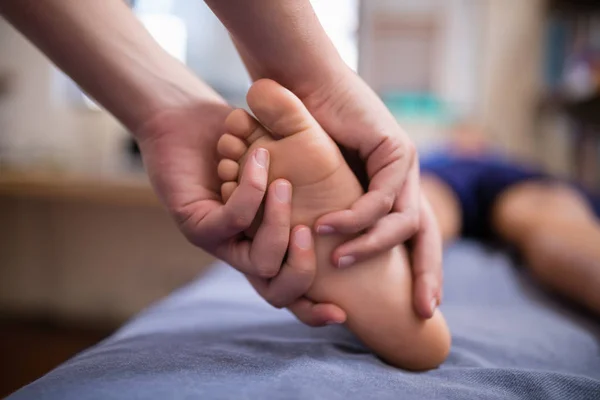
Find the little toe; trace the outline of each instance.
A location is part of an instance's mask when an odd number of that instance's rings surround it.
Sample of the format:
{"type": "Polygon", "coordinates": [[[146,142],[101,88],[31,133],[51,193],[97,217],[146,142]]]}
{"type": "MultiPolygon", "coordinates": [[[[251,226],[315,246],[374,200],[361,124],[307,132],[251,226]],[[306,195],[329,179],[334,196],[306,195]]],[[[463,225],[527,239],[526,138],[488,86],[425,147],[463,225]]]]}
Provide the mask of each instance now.
{"type": "Polygon", "coordinates": [[[224,203],[226,203],[229,199],[237,187],[238,183],[234,181],[229,181],[231,182],[226,182],[221,185],[221,194],[223,202],[224,203]]]}
{"type": "Polygon", "coordinates": [[[217,150],[221,157],[237,161],[245,154],[248,149],[245,142],[239,138],[233,135],[229,134],[223,134],[219,140],[217,146],[217,150]]]}
{"type": "Polygon", "coordinates": [[[237,137],[251,144],[266,133],[260,128],[260,124],[252,116],[242,109],[236,109],[230,113],[225,122],[225,127],[228,132],[237,137]]]}
{"type": "Polygon", "coordinates": [[[220,161],[218,165],[218,170],[217,168],[219,178],[224,181],[236,181],[238,177],[240,167],[238,163],[230,159],[225,158],[220,161]]]}
{"type": "Polygon", "coordinates": [[[300,99],[287,89],[272,80],[266,79],[261,79],[253,84],[247,95],[247,103],[259,121],[273,133],[284,137],[320,126],[308,111],[300,99]]]}

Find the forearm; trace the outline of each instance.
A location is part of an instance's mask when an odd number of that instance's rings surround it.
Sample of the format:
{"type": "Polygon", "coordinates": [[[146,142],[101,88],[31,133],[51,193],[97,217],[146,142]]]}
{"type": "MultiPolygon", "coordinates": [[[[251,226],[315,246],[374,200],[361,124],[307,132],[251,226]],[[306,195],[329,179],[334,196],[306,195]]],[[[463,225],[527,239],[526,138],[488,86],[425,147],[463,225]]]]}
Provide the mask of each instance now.
{"type": "Polygon", "coordinates": [[[294,92],[302,98],[304,94],[314,92],[316,87],[327,85],[350,72],[317,19],[309,0],[206,0],[206,2],[229,30],[254,79],[263,78],[273,79],[294,92]]]}
{"type": "Polygon", "coordinates": [[[71,77],[90,95],[130,129],[134,131],[145,121],[161,110],[177,107],[182,104],[199,99],[214,102],[222,101],[217,94],[199,80],[182,64],[167,54],[154,40],[122,0],[1,0],[0,13],[71,77]]]}

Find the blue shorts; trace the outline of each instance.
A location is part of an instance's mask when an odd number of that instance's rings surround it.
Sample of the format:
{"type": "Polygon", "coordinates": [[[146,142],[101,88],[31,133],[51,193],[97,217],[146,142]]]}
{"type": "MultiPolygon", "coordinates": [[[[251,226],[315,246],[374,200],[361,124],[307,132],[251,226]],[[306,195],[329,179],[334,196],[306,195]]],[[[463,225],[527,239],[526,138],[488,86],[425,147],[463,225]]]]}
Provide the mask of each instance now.
{"type": "MultiPolygon", "coordinates": [[[[448,185],[456,195],[460,203],[462,215],[462,236],[478,239],[496,239],[491,222],[492,211],[498,197],[507,189],[517,184],[532,180],[554,182],[560,181],[531,167],[516,163],[496,154],[489,154],[474,156],[455,155],[442,151],[423,157],[421,161],[421,173],[434,175],[448,185]]],[[[586,196],[596,214],[600,219],[600,198],[578,186],[568,183],[586,196]]]]}

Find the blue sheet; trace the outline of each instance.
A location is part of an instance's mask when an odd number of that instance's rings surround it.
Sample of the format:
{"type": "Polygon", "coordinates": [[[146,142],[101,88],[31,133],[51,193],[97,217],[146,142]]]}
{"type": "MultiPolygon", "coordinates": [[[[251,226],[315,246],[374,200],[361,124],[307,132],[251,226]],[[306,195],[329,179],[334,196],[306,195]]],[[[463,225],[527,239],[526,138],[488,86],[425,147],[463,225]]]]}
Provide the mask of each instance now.
{"type": "Polygon", "coordinates": [[[600,399],[600,324],[589,316],[580,314],[539,291],[529,280],[524,272],[512,266],[507,256],[487,250],[475,244],[463,242],[450,249],[446,254],[445,302],[442,307],[453,333],[453,347],[449,358],[441,368],[424,373],[410,373],[387,366],[372,355],[343,327],[336,326],[314,329],[302,325],[285,311],[273,309],[264,303],[238,273],[223,265],[218,266],[206,277],[191,284],[146,310],[110,338],[79,355],[13,395],[10,399],[256,399],[416,399],[600,399]]]}

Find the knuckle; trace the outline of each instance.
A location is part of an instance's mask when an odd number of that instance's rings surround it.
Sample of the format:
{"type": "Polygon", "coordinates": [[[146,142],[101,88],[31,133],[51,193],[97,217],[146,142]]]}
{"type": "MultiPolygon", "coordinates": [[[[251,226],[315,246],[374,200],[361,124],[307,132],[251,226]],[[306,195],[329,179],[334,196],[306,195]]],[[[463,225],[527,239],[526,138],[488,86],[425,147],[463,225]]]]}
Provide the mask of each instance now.
{"type": "Polygon", "coordinates": [[[416,233],[418,231],[420,224],[420,219],[418,213],[417,213],[413,211],[407,211],[405,216],[406,226],[408,231],[412,234],[416,233]]]}
{"type": "Polygon", "coordinates": [[[404,156],[410,159],[411,160],[413,160],[417,153],[416,147],[412,141],[408,141],[408,142],[402,144],[404,156]]]}
{"type": "Polygon", "coordinates": [[[272,306],[278,309],[284,308],[288,305],[283,296],[279,294],[274,292],[271,292],[266,294],[265,300],[272,306]]]}
{"type": "Polygon", "coordinates": [[[304,262],[305,263],[299,263],[293,267],[294,269],[294,273],[296,277],[296,281],[299,282],[305,281],[308,282],[305,289],[308,290],[312,278],[316,272],[316,270],[312,264],[304,262]]]}
{"type": "Polygon", "coordinates": [[[394,204],[395,200],[395,194],[393,193],[383,193],[380,198],[381,208],[389,212],[392,208],[394,204]]]}
{"type": "Polygon", "coordinates": [[[274,277],[278,274],[279,270],[278,266],[266,264],[257,264],[255,270],[256,276],[263,279],[270,279],[274,277]]]}
{"type": "Polygon", "coordinates": [[[167,208],[175,221],[179,226],[184,227],[189,225],[194,216],[194,212],[193,208],[188,205],[175,205],[167,204],[167,208]]]}
{"type": "Polygon", "coordinates": [[[359,231],[363,229],[363,225],[359,217],[355,215],[352,215],[352,217],[348,219],[346,229],[353,233],[354,233],[359,231]]]}
{"type": "Polygon", "coordinates": [[[288,229],[289,230],[290,222],[288,218],[281,217],[277,217],[275,218],[270,218],[263,220],[263,224],[276,231],[286,231],[287,234],[288,229]]]}
{"type": "Polygon", "coordinates": [[[279,309],[290,306],[294,300],[288,290],[280,285],[281,286],[273,286],[269,288],[266,292],[262,294],[263,299],[272,306],[279,309]]]}
{"type": "Polygon", "coordinates": [[[204,230],[192,210],[188,207],[174,207],[169,209],[172,217],[181,232],[188,242],[197,247],[203,247],[212,242],[214,238],[210,238],[205,234],[204,230]]]}
{"type": "MultiPolygon", "coordinates": [[[[271,240],[269,242],[269,247],[273,253],[279,256],[279,259],[283,261],[283,255],[287,249],[289,244],[289,237],[286,231],[286,234],[276,235],[272,236],[271,240]]],[[[273,258],[276,258],[274,254],[273,258]]]]}
{"type": "Polygon", "coordinates": [[[248,186],[254,190],[260,192],[264,194],[266,191],[266,182],[262,179],[259,177],[254,176],[254,177],[249,178],[247,182],[248,186]]]}
{"type": "Polygon", "coordinates": [[[325,323],[319,320],[311,315],[303,316],[305,315],[300,315],[296,314],[296,316],[301,322],[310,327],[317,328],[317,327],[321,327],[325,325],[325,323]]]}
{"type": "Polygon", "coordinates": [[[374,252],[379,250],[380,249],[381,241],[378,237],[377,235],[372,235],[368,237],[367,242],[367,248],[370,252],[374,252]]]}
{"type": "Polygon", "coordinates": [[[240,214],[232,214],[229,220],[229,226],[237,231],[242,231],[248,228],[252,224],[253,220],[251,216],[246,213],[240,214]]]}
{"type": "Polygon", "coordinates": [[[415,145],[410,141],[404,141],[399,138],[393,141],[392,148],[392,153],[393,159],[400,160],[408,160],[402,162],[408,162],[408,164],[412,164],[415,160],[417,153],[415,145]]]}
{"type": "Polygon", "coordinates": [[[376,235],[372,234],[366,236],[362,246],[363,248],[363,252],[369,254],[371,254],[379,251],[381,242],[376,235]]]}

